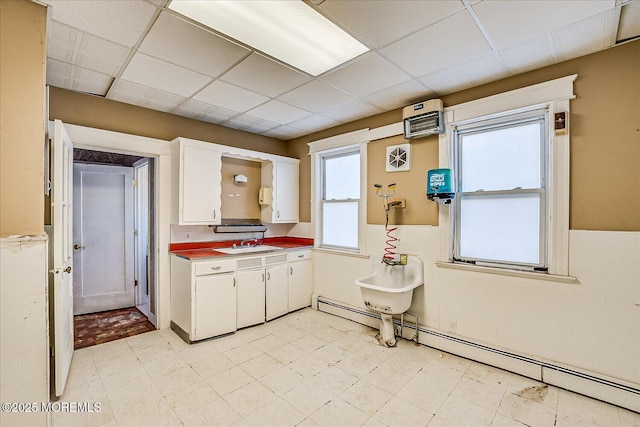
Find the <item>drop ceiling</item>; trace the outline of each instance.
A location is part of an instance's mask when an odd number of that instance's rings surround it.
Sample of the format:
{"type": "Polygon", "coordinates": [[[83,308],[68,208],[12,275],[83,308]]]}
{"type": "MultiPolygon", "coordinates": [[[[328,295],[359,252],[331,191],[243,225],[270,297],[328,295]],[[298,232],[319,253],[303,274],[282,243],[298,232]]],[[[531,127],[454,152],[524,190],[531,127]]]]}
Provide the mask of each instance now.
{"type": "Polygon", "coordinates": [[[368,47],[368,52],[344,64],[315,77],[274,60],[264,54],[168,10],[168,0],[44,0],[51,7],[47,49],[47,84],[276,138],[286,140],[428,99],[434,98],[612,47],[640,36],[640,0],[414,0],[311,0],[306,2],[368,47]]]}

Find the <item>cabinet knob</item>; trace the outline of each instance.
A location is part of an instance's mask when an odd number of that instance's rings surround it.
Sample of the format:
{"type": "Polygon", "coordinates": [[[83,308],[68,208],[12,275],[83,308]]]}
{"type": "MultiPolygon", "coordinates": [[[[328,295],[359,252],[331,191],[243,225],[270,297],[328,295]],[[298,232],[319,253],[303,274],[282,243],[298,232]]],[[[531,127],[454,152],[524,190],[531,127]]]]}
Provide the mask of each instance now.
{"type": "Polygon", "coordinates": [[[69,265],[68,267],[63,270],[63,271],[67,273],[71,273],[72,269],[71,265],[70,267],[69,265]]]}
{"type": "Polygon", "coordinates": [[[294,274],[293,273],[293,269],[291,265],[290,267],[290,275],[294,274]]]}
{"type": "Polygon", "coordinates": [[[211,267],[212,270],[217,271],[221,269],[221,266],[214,266],[216,267],[211,267]]]}

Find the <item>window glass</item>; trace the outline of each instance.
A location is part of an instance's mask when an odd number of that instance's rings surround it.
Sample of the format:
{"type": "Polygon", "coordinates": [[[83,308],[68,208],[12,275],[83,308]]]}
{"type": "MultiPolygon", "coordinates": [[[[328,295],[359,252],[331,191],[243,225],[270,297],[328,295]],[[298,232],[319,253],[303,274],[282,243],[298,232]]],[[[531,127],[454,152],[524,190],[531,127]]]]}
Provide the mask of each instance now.
{"type": "Polygon", "coordinates": [[[324,174],[325,178],[324,195],[324,200],[356,199],[360,199],[360,154],[357,152],[351,154],[332,157],[326,157],[324,160],[324,174]]]}
{"type": "Polygon", "coordinates": [[[533,193],[510,196],[464,196],[460,198],[460,256],[465,259],[474,259],[498,261],[536,265],[540,263],[540,193],[533,193]]]}
{"type": "Polygon", "coordinates": [[[322,245],[350,248],[358,248],[358,204],[357,200],[352,202],[341,202],[337,203],[325,202],[322,207],[322,232],[323,230],[322,241],[322,245]]]}
{"type": "Polygon", "coordinates": [[[541,123],[533,123],[517,126],[460,135],[461,179],[461,191],[465,192],[482,190],[487,191],[519,188],[539,188],[541,184],[540,145],[541,123]]]}

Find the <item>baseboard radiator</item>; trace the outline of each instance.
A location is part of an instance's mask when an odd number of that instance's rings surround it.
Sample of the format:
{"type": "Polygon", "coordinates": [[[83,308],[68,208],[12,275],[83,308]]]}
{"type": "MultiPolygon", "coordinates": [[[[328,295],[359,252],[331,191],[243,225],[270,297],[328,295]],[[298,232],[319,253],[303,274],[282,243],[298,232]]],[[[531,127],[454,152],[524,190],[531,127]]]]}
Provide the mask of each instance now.
{"type": "MultiPolygon", "coordinates": [[[[407,313],[402,324],[403,338],[414,340],[421,344],[531,378],[552,385],[582,394],[635,411],[640,413],[640,388],[631,383],[624,383],[619,380],[561,365],[539,358],[518,354],[489,346],[451,335],[416,324],[415,317],[407,313]]],[[[378,329],[380,319],[377,313],[331,300],[321,296],[314,296],[313,307],[321,311],[354,321],[378,329]]],[[[401,323],[400,319],[393,319],[397,330],[401,323]]]]}

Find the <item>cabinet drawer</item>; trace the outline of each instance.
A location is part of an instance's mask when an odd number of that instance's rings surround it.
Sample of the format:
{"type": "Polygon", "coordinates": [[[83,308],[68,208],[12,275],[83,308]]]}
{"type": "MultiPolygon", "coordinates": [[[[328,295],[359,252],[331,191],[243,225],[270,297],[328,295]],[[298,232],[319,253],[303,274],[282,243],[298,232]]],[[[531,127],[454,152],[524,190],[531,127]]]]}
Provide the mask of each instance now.
{"type": "Polygon", "coordinates": [[[231,272],[235,270],[236,266],[236,262],[233,260],[226,259],[228,260],[214,260],[198,262],[194,263],[195,267],[194,275],[198,276],[216,274],[226,272],[231,272]]]}
{"type": "Polygon", "coordinates": [[[301,251],[297,251],[291,252],[288,255],[287,261],[290,262],[303,260],[311,258],[312,252],[311,250],[305,250],[301,251]]]}

